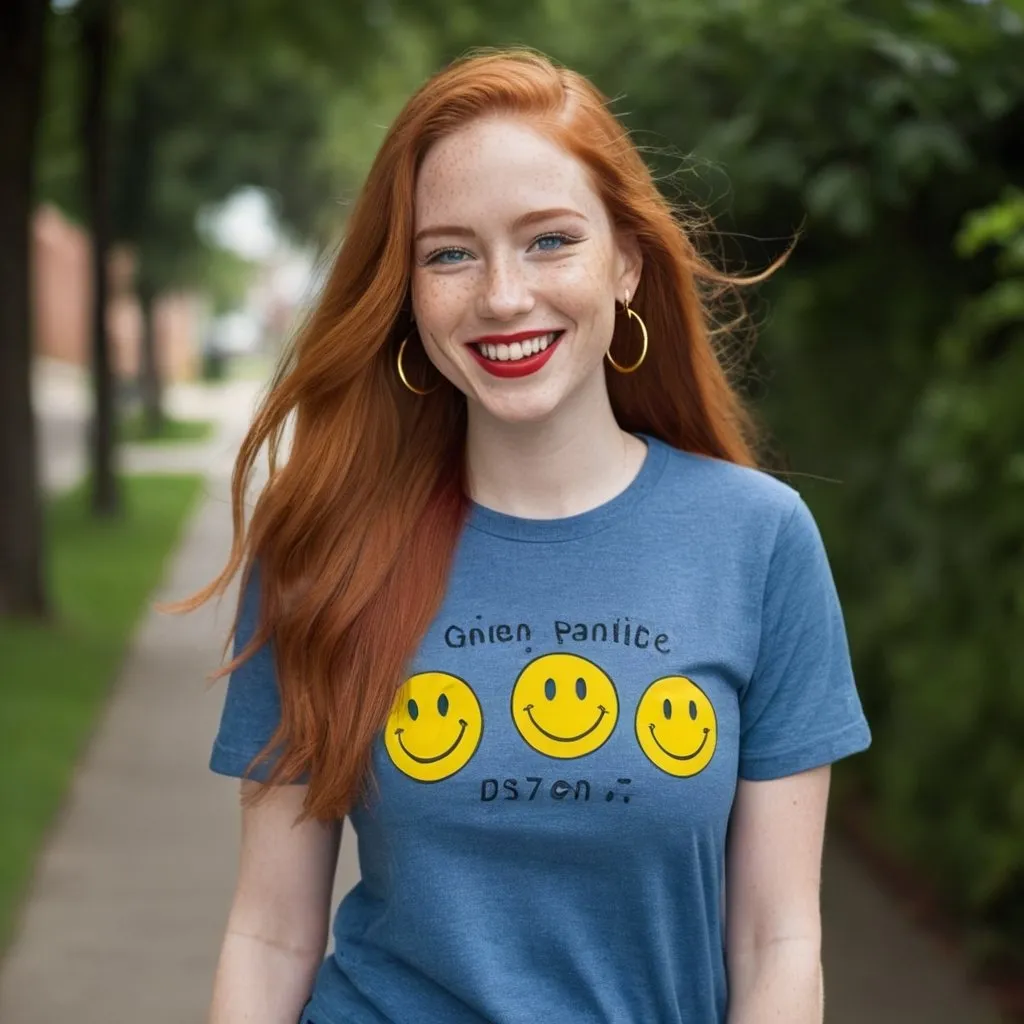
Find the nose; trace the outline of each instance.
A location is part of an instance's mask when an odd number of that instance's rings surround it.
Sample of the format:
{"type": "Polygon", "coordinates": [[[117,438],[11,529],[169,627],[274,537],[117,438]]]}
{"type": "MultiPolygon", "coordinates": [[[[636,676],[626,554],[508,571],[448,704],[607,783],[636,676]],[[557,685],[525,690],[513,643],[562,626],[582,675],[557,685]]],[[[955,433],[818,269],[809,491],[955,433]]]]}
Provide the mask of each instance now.
{"type": "Polygon", "coordinates": [[[532,291],[523,269],[513,256],[500,256],[491,260],[481,284],[477,302],[479,315],[484,318],[505,321],[510,321],[532,310],[534,303],[532,291]]]}

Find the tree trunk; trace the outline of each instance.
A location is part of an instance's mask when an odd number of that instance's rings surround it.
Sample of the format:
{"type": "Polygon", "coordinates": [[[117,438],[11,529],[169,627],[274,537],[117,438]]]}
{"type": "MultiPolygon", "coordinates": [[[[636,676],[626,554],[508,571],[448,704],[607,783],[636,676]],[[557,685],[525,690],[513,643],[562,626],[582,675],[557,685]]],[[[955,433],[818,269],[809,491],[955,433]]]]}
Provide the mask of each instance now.
{"type": "Polygon", "coordinates": [[[162,375],[157,348],[154,313],[155,297],[149,284],[143,278],[139,283],[137,291],[141,311],[142,327],[140,359],[140,387],[144,430],[147,437],[158,437],[163,428],[162,375]]]}
{"type": "Polygon", "coordinates": [[[108,258],[110,249],[109,172],[109,79],[113,21],[113,0],[80,0],[81,45],[85,72],[85,82],[82,124],[86,163],[86,201],[91,237],[92,263],[92,361],[94,396],[94,417],[90,439],[91,457],[92,507],[95,515],[106,517],[115,516],[120,510],[120,496],[115,464],[115,429],[116,425],[115,386],[107,321],[109,291],[108,258]]]}
{"type": "Polygon", "coordinates": [[[36,141],[44,63],[44,36],[49,0],[6,0],[0,7],[0,168],[0,496],[0,617],[15,616],[43,617],[48,613],[43,568],[43,528],[34,418],[31,399],[31,371],[33,348],[30,283],[32,202],[36,141]]]}

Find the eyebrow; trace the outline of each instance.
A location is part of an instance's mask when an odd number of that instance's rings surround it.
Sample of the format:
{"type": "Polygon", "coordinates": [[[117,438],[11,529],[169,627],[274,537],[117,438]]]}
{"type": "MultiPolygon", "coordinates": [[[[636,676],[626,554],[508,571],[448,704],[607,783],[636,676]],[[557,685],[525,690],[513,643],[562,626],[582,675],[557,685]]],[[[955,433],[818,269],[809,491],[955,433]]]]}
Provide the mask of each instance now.
{"type": "MultiPolygon", "coordinates": [[[[553,219],[562,216],[571,216],[586,221],[586,217],[578,211],[570,208],[550,208],[526,213],[517,218],[512,225],[513,230],[539,222],[553,219]]],[[[414,241],[417,242],[425,238],[434,236],[475,237],[475,232],[468,227],[456,225],[437,225],[421,229],[415,236],[414,241]]]]}

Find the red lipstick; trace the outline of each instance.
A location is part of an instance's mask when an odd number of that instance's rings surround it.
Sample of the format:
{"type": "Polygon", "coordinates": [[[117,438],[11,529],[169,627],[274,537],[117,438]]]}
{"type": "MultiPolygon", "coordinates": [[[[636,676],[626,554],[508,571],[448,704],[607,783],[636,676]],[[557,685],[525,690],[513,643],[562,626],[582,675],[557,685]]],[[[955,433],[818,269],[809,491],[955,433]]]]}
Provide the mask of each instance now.
{"type": "Polygon", "coordinates": [[[540,370],[546,363],[559,343],[564,332],[540,331],[534,331],[505,335],[490,335],[478,339],[468,347],[479,364],[488,372],[494,376],[502,378],[517,378],[532,374],[540,370]],[[555,333],[555,339],[543,350],[521,359],[504,361],[488,358],[478,349],[477,345],[483,343],[508,345],[538,337],[542,337],[555,333]]]}

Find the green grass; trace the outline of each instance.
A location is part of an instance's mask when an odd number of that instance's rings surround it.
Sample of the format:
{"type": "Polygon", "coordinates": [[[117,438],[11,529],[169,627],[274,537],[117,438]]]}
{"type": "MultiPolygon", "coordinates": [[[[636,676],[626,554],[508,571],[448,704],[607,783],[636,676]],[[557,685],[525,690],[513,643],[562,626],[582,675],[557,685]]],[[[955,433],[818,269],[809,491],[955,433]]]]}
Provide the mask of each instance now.
{"type": "Polygon", "coordinates": [[[0,951],[4,948],[42,840],[61,803],[73,769],[108,694],[133,631],[161,579],[166,558],[174,548],[187,515],[201,492],[201,476],[136,476],[123,479],[124,518],[113,523],[91,520],[82,487],[51,501],[47,511],[51,596],[56,611],[53,625],[0,621],[0,929],[0,951]]]}
{"type": "Polygon", "coordinates": [[[123,419],[120,424],[120,436],[123,441],[139,443],[174,443],[206,440],[213,435],[214,422],[205,420],[180,420],[168,417],[164,418],[159,433],[155,435],[148,434],[144,417],[138,412],[123,419]]]}

